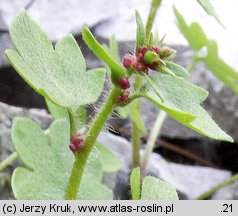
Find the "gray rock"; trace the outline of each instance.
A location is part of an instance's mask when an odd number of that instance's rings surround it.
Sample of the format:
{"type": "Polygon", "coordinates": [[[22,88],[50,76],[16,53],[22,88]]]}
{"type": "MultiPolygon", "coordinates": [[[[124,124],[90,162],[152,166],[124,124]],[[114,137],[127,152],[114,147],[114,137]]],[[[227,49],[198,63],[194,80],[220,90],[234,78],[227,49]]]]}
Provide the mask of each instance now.
{"type": "Polygon", "coordinates": [[[125,139],[118,136],[116,136],[107,132],[101,132],[98,138],[98,141],[104,145],[112,151],[122,162],[122,169],[118,171],[120,172],[114,173],[108,173],[104,175],[103,179],[103,183],[113,190],[114,194],[114,199],[130,199],[129,188],[130,188],[129,183],[129,178],[131,170],[130,168],[131,166],[131,158],[132,150],[131,143],[129,142],[125,139]]]}
{"type": "Polygon", "coordinates": [[[236,182],[223,188],[222,188],[212,195],[211,199],[214,200],[238,200],[238,181],[236,181],[236,182]]]}
{"type": "MultiPolygon", "coordinates": [[[[41,127],[45,129],[48,128],[48,127],[52,120],[50,116],[43,110],[31,109],[29,110],[21,108],[10,106],[3,103],[0,103],[0,161],[2,161],[10,155],[13,151],[13,147],[11,141],[11,128],[13,120],[16,117],[27,117],[38,123],[41,127]]],[[[20,164],[19,161],[15,161],[8,167],[2,172],[0,172],[0,200],[3,199],[9,199],[13,198],[10,181],[12,172],[14,168],[20,164]]]]}
{"type": "Polygon", "coordinates": [[[23,7],[27,9],[29,14],[47,33],[51,39],[55,41],[59,39],[67,34],[71,32],[75,33],[79,33],[81,29],[82,25],[86,24],[90,27],[95,25],[101,21],[106,20],[115,15],[115,10],[111,10],[108,8],[117,8],[117,2],[114,2],[106,0],[101,0],[96,2],[92,0],[85,1],[81,0],[61,1],[53,0],[49,1],[41,0],[14,0],[10,1],[6,0],[0,0],[0,4],[1,22],[5,28],[9,26],[13,17],[14,17],[19,9],[23,7]]]}
{"type": "Polygon", "coordinates": [[[29,14],[46,32],[52,41],[56,41],[68,34],[73,33],[74,35],[79,34],[83,25],[88,25],[86,26],[91,27],[103,21],[103,20],[107,20],[116,15],[115,11],[107,8],[119,8],[117,5],[117,0],[116,2],[105,0],[101,0],[96,2],[92,0],[85,1],[81,0],[62,1],[54,0],[49,1],[41,0],[14,0],[10,1],[6,0],[0,0],[0,67],[7,65],[9,65],[4,55],[4,49],[12,47],[9,37],[8,33],[4,33],[8,31],[11,21],[18,11],[22,7],[26,8],[29,14]]]}
{"type": "Polygon", "coordinates": [[[4,51],[12,46],[9,34],[7,33],[3,33],[1,34],[0,32],[0,68],[2,67],[9,66],[9,64],[5,56],[4,51]]]}
{"type": "MultiPolygon", "coordinates": [[[[145,19],[148,9],[148,2],[143,0],[139,4],[134,1],[118,1],[114,2],[106,0],[101,0],[95,8],[95,1],[70,1],[70,3],[63,1],[42,1],[44,0],[35,1],[25,0],[15,1],[0,0],[0,28],[7,29],[12,18],[20,7],[27,6],[29,13],[42,27],[49,35],[52,40],[57,40],[64,35],[72,31],[78,35],[83,24],[90,26],[95,26],[94,31],[102,42],[109,36],[104,33],[110,31],[110,35],[114,30],[121,40],[117,27],[123,24],[122,33],[126,35],[130,35],[128,31],[124,29],[128,22],[129,29],[133,30],[133,36],[135,28],[134,15],[133,9],[136,7],[142,11],[142,15],[145,19]],[[112,7],[117,10],[108,10],[112,7]],[[108,31],[104,30],[108,27],[108,31]],[[114,25],[115,23],[119,25],[114,25]]],[[[204,106],[218,124],[229,134],[236,140],[238,140],[237,130],[238,110],[237,112],[238,98],[232,91],[225,87],[209,72],[205,68],[203,64],[198,64],[191,76],[191,81],[207,89],[210,93],[209,98],[205,101],[204,106]]],[[[191,130],[168,118],[162,129],[162,135],[168,137],[173,138],[192,139],[197,138],[201,139],[201,136],[191,130]]],[[[158,110],[155,106],[144,100],[142,110],[146,126],[149,130],[153,127],[153,122],[156,117],[158,110]]],[[[11,47],[8,33],[0,34],[0,67],[8,65],[6,58],[4,56],[4,49],[11,47]]],[[[175,62],[187,66],[193,54],[191,50],[181,46],[174,46],[179,51],[175,62]]],[[[91,68],[101,65],[100,61],[95,58],[87,49],[80,39],[80,45],[88,61],[88,67],[91,68]]],[[[125,53],[133,50],[133,43],[124,42],[120,43],[121,53],[125,53]]],[[[164,11],[171,11],[167,9],[172,6],[168,3],[162,5],[161,13],[164,14],[164,11]]],[[[175,28],[172,35],[176,39],[177,44],[182,44],[181,39],[177,40],[178,32],[174,36],[175,28]]],[[[198,9],[195,5],[191,3],[190,7],[198,9]]],[[[135,38],[126,37],[126,40],[135,38]]],[[[169,38],[166,42],[172,42],[169,38]]],[[[31,96],[36,98],[36,95],[31,96]]]]}
{"type": "Polygon", "coordinates": [[[170,183],[174,186],[181,192],[186,195],[187,199],[194,199],[200,195],[221,182],[230,177],[231,173],[229,171],[219,170],[211,168],[198,166],[194,166],[184,165],[168,162],[162,157],[158,154],[153,153],[151,156],[150,161],[147,168],[147,173],[160,178],[170,183]]]}
{"type": "MultiPolygon", "coordinates": [[[[218,184],[232,175],[229,171],[219,170],[207,167],[195,166],[183,165],[166,161],[163,157],[156,153],[152,153],[148,166],[146,171],[147,175],[152,175],[164,180],[170,183],[175,186],[178,191],[183,194],[188,199],[194,199],[214,186],[218,184]]],[[[99,137],[99,141],[113,151],[123,162],[123,166],[117,174],[116,182],[114,183],[115,179],[115,174],[109,175],[107,175],[107,182],[105,182],[111,189],[115,183],[114,191],[115,198],[119,198],[121,199],[125,198],[129,199],[129,176],[131,169],[131,143],[124,139],[120,137],[107,133],[103,132],[99,137]],[[113,185],[110,183],[112,178],[113,185]]],[[[141,150],[141,154],[143,154],[143,150],[141,150]]]]}
{"type": "MultiPolygon", "coordinates": [[[[166,162],[160,155],[153,153],[147,169],[147,173],[156,176],[165,180],[176,186],[178,190],[185,194],[188,198],[193,199],[201,193],[230,176],[230,173],[225,171],[221,171],[213,169],[201,167],[186,166],[173,163],[166,162]]],[[[102,132],[97,140],[110,149],[122,160],[123,164],[122,168],[118,173],[106,174],[104,177],[104,183],[114,190],[115,199],[129,199],[130,197],[129,177],[131,170],[131,156],[132,152],[131,147],[131,143],[123,138],[114,135],[107,132],[102,132]]],[[[40,124],[42,128],[46,129],[51,122],[51,118],[45,111],[33,109],[27,110],[22,108],[12,107],[2,103],[0,103],[0,109],[1,113],[0,118],[0,162],[5,158],[13,151],[10,139],[10,130],[14,116],[23,116],[28,117],[40,124]]],[[[11,174],[15,166],[19,166],[19,162],[16,161],[0,174],[0,199],[10,199],[12,196],[10,185],[11,174]]]]}

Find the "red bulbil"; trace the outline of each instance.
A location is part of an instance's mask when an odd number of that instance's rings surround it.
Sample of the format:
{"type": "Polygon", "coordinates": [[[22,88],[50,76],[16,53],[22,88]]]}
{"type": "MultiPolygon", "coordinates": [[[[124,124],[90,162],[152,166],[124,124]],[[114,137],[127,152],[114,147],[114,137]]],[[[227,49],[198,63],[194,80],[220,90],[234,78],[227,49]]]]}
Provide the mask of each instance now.
{"type": "Polygon", "coordinates": [[[127,55],[123,57],[123,66],[128,69],[128,68],[132,67],[132,66],[135,61],[136,60],[134,56],[130,55],[127,55]]]}
{"type": "Polygon", "coordinates": [[[81,134],[75,134],[77,135],[72,135],[71,140],[71,145],[70,143],[69,147],[72,152],[76,152],[83,149],[84,145],[85,145],[83,137],[81,134]]]}
{"type": "Polygon", "coordinates": [[[123,96],[117,96],[116,100],[116,104],[117,102],[119,104],[123,102],[123,96]]]}
{"type": "Polygon", "coordinates": [[[134,68],[139,71],[144,71],[142,72],[148,73],[148,68],[144,63],[138,62],[135,64],[134,63],[134,68]]]}
{"type": "Polygon", "coordinates": [[[122,77],[124,78],[120,78],[118,82],[118,85],[123,89],[127,89],[131,86],[130,85],[129,81],[127,77],[122,77]]]}
{"type": "Polygon", "coordinates": [[[159,46],[154,45],[152,48],[152,50],[156,52],[157,54],[159,52],[160,48],[159,46]]]}
{"type": "Polygon", "coordinates": [[[138,50],[138,54],[142,53],[140,54],[145,55],[145,53],[149,50],[148,47],[140,47],[138,50]]]}
{"type": "Polygon", "coordinates": [[[117,96],[116,101],[118,104],[122,104],[127,103],[129,98],[130,92],[128,91],[124,91],[122,95],[117,96]]]}
{"type": "Polygon", "coordinates": [[[137,52],[137,59],[142,62],[143,60],[143,58],[146,52],[149,50],[148,47],[140,47],[137,52]]]}
{"type": "Polygon", "coordinates": [[[157,68],[159,65],[159,63],[158,62],[154,62],[151,64],[147,66],[152,70],[157,70],[157,68]]]}
{"type": "Polygon", "coordinates": [[[136,62],[138,63],[134,64],[135,69],[137,69],[139,71],[143,71],[144,70],[146,66],[142,63],[140,62],[136,62]]]}
{"type": "Polygon", "coordinates": [[[71,139],[71,143],[76,144],[83,141],[83,136],[80,134],[75,134],[77,135],[72,135],[71,139]]]}
{"type": "Polygon", "coordinates": [[[72,144],[70,144],[69,147],[72,152],[75,152],[79,150],[80,149],[76,148],[78,147],[72,144]]]}

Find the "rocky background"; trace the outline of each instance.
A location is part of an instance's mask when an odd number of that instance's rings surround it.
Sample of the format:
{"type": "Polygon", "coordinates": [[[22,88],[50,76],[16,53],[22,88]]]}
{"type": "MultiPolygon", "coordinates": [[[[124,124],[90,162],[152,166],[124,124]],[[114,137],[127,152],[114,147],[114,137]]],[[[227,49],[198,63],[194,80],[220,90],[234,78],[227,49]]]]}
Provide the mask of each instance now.
{"type": "MultiPolygon", "coordinates": [[[[8,29],[12,18],[20,7],[25,7],[31,15],[49,35],[53,42],[70,32],[75,36],[88,63],[88,69],[101,65],[100,61],[96,59],[83,43],[80,32],[83,23],[89,26],[100,42],[105,43],[113,32],[119,40],[121,55],[132,50],[135,36],[134,8],[140,9],[143,17],[147,17],[149,6],[148,0],[132,1],[123,0],[119,1],[104,0],[96,1],[90,0],[52,1],[42,0],[0,0],[0,102],[0,150],[0,162],[12,152],[10,133],[12,121],[15,116],[28,116],[40,124],[43,128],[47,128],[52,119],[45,110],[46,106],[43,98],[31,89],[13,70],[9,65],[4,55],[4,50],[11,47],[8,29]]],[[[158,140],[159,145],[152,157],[147,172],[171,182],[180,191],[181,199],[192,199],[216,184],[225,179],[234,172],[238,172],[238,145],[206,139],[169,118],[168,118],[163,126],[161,136],[158,140]],[[197,156],[205,161],[194,159],[191,154],[197,156]],[[189,151],[189,156],[184,157],[184,151],[189,151]],[[176,147],[183,151],[177,152],[176,147]],[[173,161],[169,164],[166,160],[173,161]]],[[[233,48],[238,46],[235,34],[235,28],[231,28],[234,23],[234,14],[224,12],[233,10],[238,7],[238,3],[234,0],[229,1],[229,5],[224,4],[224,0],[213,1],[218,13],[223,11],[220,15],[226,26],[226,31],[211,18],[207,16],[195,1],[174,1],[164,1],[156,23],[161,34],[166,33],[166,43],[173,46],[177,51],[176,62],[186,67],[189,63],[193,53],[187,46],[186,42],[177,30],[172,10],[172,3],[176,3],[188,21],[196,20],[200,22],[210,37],[219,41],[220,55],[235,68],[238,68],[236,58],[238,50],[233,48]],[[182,5],[192,9],[186,11],[182,5]]],[[[209,91],[209,96],[204,104],[205,108],[220,126],[238,142],[238,96],[221,83],[201,63],[196,66],[191,76],[191,81],[209,91]]],[[[118,132],[121,137],[105,132],[100,137],[101,142],[110,147],[124,162],[123,169],[116,175],[110,175],[110,178],[105,178],[105,182],[115,191],[115,198],[128,198],[128,176],[130,164],[130,138],[129,133],[131,126],[130,121],[112,118],[109,122],[118,132]]],[[[0,173],[0,199],[7,199],[12,198],[10,187],[10,178],[14,167],[21,163],[17,161],[0,173]]],[[[143,101],[142,113],[146,126],[150,132],[159,110],[150,103],[143,101]]],[[[238,182],[217,192],[212,198],[216,199],[238,199],[238,182]]],[[[145,143],[146,135],[143,140],[145,143]]]]}

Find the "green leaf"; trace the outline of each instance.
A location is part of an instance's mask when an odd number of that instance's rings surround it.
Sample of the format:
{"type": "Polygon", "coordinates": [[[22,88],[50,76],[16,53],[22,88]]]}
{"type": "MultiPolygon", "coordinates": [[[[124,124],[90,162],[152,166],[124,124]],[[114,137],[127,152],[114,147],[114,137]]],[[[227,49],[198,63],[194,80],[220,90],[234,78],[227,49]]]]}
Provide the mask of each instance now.
{"type": "Polygon", "coordinates": [[[227,64],[221,59],[219,58],[218,53],[217,43],[216,42],[212,40],[208,40],[207,45],[207,55],[204,60],[205,63],[208,69],[221,81],[227,86],[231,88],[237,95],[238,93],[238,72],[231,67],[227,64]]]}
{"type": "Polygon", "coordinates": [[[167,183],[156,178],[151,176],[148,176],[144,179],[142,187],[141,200],[178,200],[178,196],[176,190],[173,186],[168,183],[167,183]]]}
{"type": "Polygon", "coordinates": [[[221,81],[227,86],[231,88],[237,95],[238,93],[238,72],[236,71],[221,59],[219,58],[218,51],[217,43],[215,41],[207,39],[207,38],[202,29],[197,23],[192,23],[189,28],[189,25],[188,27],[185,21],[179,12],[174,7],[174,11],[176,15],[178,23],[178,26],[192,47],[195,51],[200,51],[198,50],[205,46],[207,47],[207,54],[208,55],[201,59],[205,62],[205,63],[208,69],[221,81]]]}
{"type": "Polygon", "coordinates": [[[90,31],[85,25],[82,29],[82,35],[85,42],[89,48],[93,51],[95,55],[103,61],[110,67],[111,71],[112,78],[114,82],[114,84],[117,84],[118,79],[122,77],[126,77],[127,76],[126,72],[123,67],[114,60],[107,52],[97,41],[93,35],[90,31]]]}
{"type": "Polygon", "coordinates": [[[145,27],[139,12],[138,13],[137,9],[135,13],[137,26],[136,41],[136,50],[140,47],[142,47],[145,43],[146,32],[145,31],[145,27]]]}
{"type": "Polygon", "coordinates": [[[109,47],[111,56],[115,59],[114,60],[118,62],[119,64],[120,60],[120,57],[119,52],[118,43],[116,39],[115,35],[112,35],[109,40],[109,47]]]}
{"type": "Polygon", "coordinates": [[[220,25],[224,27],[224,26],[216,12],[214,8],[210,2],[210,0],[197,0],[197,1],[202,7],[206,12],[208,15],[213,16],[220,25]]]}
{"type": "Polygon", "coordinates": [[[181,66],[176,64],[172,62],[166,62],[166,67],[170,69],[177,77],[180,77],[186,79],[189,77],[189,73],[182,67],[181,66]]]}
{"type": "Polygon", "coordinates": [[[130,183],[132,196],[132,200],[140,200],[140,193],[141,181],[140,168],[138,167],[133,169],[131,174],[130,177],[130,183]]]}
{"type": "Polygon", "coordinates": [[[155,18],[158,10],[161,4],[161,0],[153,0],[151,1],[151,5],[150,9],[149,14],[146,25],[146,38],[148,41],[150,33],[153,25],[154,23],[155,18]]]}
{"type": "MultiPolygon", "coordinates": [[[[107,53],[118,63],[120,64],[120,57],[119,53],[118,44],[114,35],[112,35],[109,40],[109,48],[107,45],[103,44],[102,46],[107,53]]],[[[111,70],[108,64],[104,62],[105,67],[107,72],[110,77],[111,75],[111,70]]]]}
{"type": "Polygon", "coordinates": [[[68,35],[59,41],[54,48],[50,40],[37,24],[29,17],[24,9],[22,9],[13,20],[10,29],[10,33],[12,41],[16,50],[6,50],[5,53],[10,63],[28,84],[42,95],[60,106],[76,110],[82,105],[94,103],[97,100],[103,89],[105,74],[105,69],[96,69],[86,72],[86,66],[85,61],[78,45],[72,35],[68,35]]]}
{"type": "Polygon", "coordinates": [[[67,108],[62,107],[58,105],[46,98],[45,99],[47,106],[48,109],[50,113],[54,119],[65,118],[69,120],[70,120],[69,117],[69,112],[67,108]]]}
{"type": "Polygon", "coordinates": [[[172,117],[179,122],[199,133],[208,137],[215,139],[233,142],[233,139],[223,131],[217,125],[207,113],[200,105],[208,96],[208,92],[201,88],[194,85],[183,79],[179,78],[175,78],[168,75],[162,75],[159,77],[154,77],[150,79],[154,87],[152,87],[150,83],[145,84],[138,93],[133,96],[138,98],[139,96],[147,98],[160,108],[166,112],[172,117]],[[162,97],[164,101],[163,102],[157,93],[159,93],[162,97]],[[158,91],[156,93],[154,89],[156,86],[158,91]]]}
{"type": "Polygon", "coordinates": [[[122,164],[121,160],[112,152],[107,148],[103,145],[99,143],[97,143],[96,142],[95,147],[99,152],[102,165],[102,167],[103,171],[108,172],[115,172],[119,170],[121,168],[122,164]]]}
{"type": "Polygon", "coordinates": [[[202,47],[206,46],[207,40],[207,38],[204,32],[198,23],[192,23],[189,27],[182,16],[176,8],[174,6],[174,11],[177,21],[177,25],[180,30],[191,46],[195,51],[199,51],[202,47]]]}
{"type": "Polygon", "coordinates": [[[133,100],[132,102],[127,105],[123,107],[117,107],[117,109],[116,109],[120,117],[120,118],[125,119],[129,116],[130,118],[137,127],[141,132],[146,134],[147,132],[147,130],[145,126],[139,110],[137,108],[139,101],[137,100],[133,100]]]}
{"type": "MultiPolygon", "coordinates": [[[[65,119],[59,119],[53,122],[46,134],[44,133],[38,125],[29,119],[23,118],[16,118],[13,123],[12,132],[12,139],[15,150],[25,166],[15,169],[12,178],[12,186],[14,194],[17,199],[21,199],[48,200],[52,199],[56,200],[60,199],[64,199],[69,179],[70,173],[74,160],[74,156],[68,146],[70,142],[69,122],[65,119]]],[[[98,152],[95,148],[88,161],[79,190],[78,199],[112,199],[112,192],[108,188],[101,184],[102,172],[102,165],[99,158],[96,154],[98,152]]]]}
{"type": "Polygon", "coordinates": [[[142,119],[140,111],[137,109],[139,102],[139,100],[135,100],[130,103],[130,104],[126,106],[128,108],[129,114],[129,115],[131,119],[135,124],[140,131],[144,133],[148,132],[147,131],[147,130],[142,119]]]}
{"type": "Polygon", "coordinates": [[[176,74],[171,70],[169,70],[171,69],[165,66],[159,66],[157,69],[157,71],[164,73],[176,78],[176,74]]]}

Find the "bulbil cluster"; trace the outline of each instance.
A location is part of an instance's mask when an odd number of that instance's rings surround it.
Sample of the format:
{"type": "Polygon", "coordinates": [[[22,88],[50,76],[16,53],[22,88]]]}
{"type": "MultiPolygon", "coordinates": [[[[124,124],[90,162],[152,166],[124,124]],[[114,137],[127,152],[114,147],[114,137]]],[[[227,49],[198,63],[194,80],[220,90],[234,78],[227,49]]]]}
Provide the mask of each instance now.
{"type": "Polygon", "coordinates": [[[117,96],[116,101],[117,104],[124,104],[128,102],[128,100],[130,93],[127,89],[130,87],[129,79],[126,77],[122,77],[124,78],[120,78],[118,82],[119,87],[123,90],[122,91],[121,95],[117,96]]]}
{"type": "MultiPolygon", "coordinates": [[[[126,69],[133,69],[137,72],[143,72],[147,74],[149,73],[149,69],[153,70],[157,70],[157,68],[163,65],[165,65],[165,62],[161,59],[167,59],[174,55],[174,50],[168,47],[161,47],[157,45],[155,45],[151,47],[145,46],[138,48],[134,55],[130,54],[128,54],[124,56],[122,61],[123,65],[126,69]]],[[[116,101],[117,104],[126,104],[128,101],[130,93],[127,89],[131,86],[127,77],[123,77],[118,80],[118,85],[122,90],[122,91],[121,95],[117,96],[116,101]]]]}
{"type": "Polygon", "coordinates": [[[116,101],[118,104],[122,104],[127,103],[129,98],[130,92],[128,90],[124,90],[126,91],[123,91],[121,95],[117,96],[116,101]]]}
{"type": "Polygon", "coordinates": [[[72,152],[76,152],[83,149],[83,148],[85,144],[83,137],[81,134],[74,134],[76,135],[72,135],[71,140],[71,145],[70,143],[69,147],[72,152]]]}
{"type": "Polygon", "coordinates": [[[174,50],[168,47],[162,47],[155,45],[150,48],[147,46],[139,47],[135,54],[135,56],[130,54],[125,55],[123,59],[123,66],[128,69],[133,68],[137,71],[139,72],[143,72],[147,74],[148,74],[150,68],[152,70],[157,70],[158,67],[163,65],[164,63],[162,59],[166,59],[171,57],[174,53],[174,50]]]}

